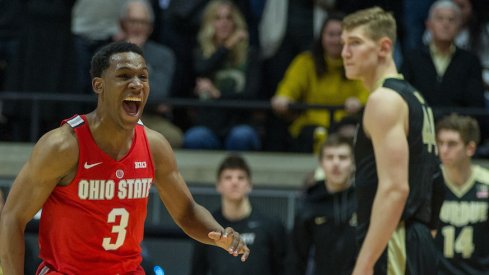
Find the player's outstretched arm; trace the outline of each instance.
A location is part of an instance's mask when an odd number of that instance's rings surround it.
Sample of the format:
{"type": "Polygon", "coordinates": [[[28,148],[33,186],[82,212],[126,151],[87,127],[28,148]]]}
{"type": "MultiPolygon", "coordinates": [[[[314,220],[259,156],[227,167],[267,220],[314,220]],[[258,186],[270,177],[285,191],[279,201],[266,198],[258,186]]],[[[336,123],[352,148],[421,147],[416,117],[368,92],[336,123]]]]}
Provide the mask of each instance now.
{"type": "Polygon", "coordinates": [[[150,129],[146,129],[146,131],[150,145],[154,163],[155,173],[155,179],[153,183],[157,189],[160,197],[172,218],[177,224],[186,234],[200,242],[218,246],[226,250],[231,254],[235,256],[242,254],[242,261],[246,260],[249,254],[249,250],[239,234],[231,228],[224,229],[213,217],[209,211],[195,202],[185,182],[178,169],[173,151],[167,141],[158,133],[150,129]]]}
{"type": "Polygon", "coordinates": [[[11,188],[0,218],[0,254],[3,270],[5,274],[23,274],[24,260],[24,231],[26,225],[39,210],[47,199],[55,187],[76,165],[78,157],[78,149],[76,141],[70,132],[68,126],[64,126],[48,133],[43,136],[34,147],[31,155],[17,176],[11,188]]]}
{"type": "Polygon", "coordinates": [[[370,224],[358,257],[353,274],[373,274],[373,268],[387,244],[398,224],[409,193],[408,174],[408,166],[407,121],[408,112],[406,104],[399,95],[384,88],[372,93],[368,101],[364,116],[364,129],[372,140],[377,167],[378,179],[378,185],[372,208],[370,224]]]}

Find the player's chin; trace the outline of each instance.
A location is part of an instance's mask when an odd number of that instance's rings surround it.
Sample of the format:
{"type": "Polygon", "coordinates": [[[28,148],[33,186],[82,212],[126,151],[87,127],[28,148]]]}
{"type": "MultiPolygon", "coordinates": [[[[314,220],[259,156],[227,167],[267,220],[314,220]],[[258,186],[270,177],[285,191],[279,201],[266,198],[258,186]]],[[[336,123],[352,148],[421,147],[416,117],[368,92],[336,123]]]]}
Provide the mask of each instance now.
{"type": "Polygon", "coordinates": [[[352,69],[348,70],[345,70],[345,74],[348,79],[357,80],[359,79],[359,77],[357,73],[352,69]]]}

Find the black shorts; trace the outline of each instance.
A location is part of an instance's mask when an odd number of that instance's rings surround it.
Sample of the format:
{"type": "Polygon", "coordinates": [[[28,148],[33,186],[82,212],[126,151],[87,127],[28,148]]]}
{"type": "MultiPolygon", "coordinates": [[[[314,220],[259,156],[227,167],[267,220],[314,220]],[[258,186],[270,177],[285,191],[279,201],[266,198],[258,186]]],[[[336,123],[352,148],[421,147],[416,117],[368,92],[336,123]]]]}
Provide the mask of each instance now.
{"type": "Polygon", "coordinates": [[[401,222],[390,239],[388,245],[375,265],[374,272],[375,275],[430,275],[437,274],[437,256],[433,238],[429,229],[426,225],[415,222],[406,226],[403,221],[401,222]]]}

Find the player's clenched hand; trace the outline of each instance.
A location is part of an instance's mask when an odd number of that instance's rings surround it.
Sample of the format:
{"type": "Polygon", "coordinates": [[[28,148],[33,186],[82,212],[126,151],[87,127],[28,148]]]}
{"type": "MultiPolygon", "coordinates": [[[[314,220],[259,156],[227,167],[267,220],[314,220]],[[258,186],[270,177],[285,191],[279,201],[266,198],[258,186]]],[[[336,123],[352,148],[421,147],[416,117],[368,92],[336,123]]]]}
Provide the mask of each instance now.
{"type": "Polygon", "coordinates": [[[213,231],[208,234],[209,238],[215,241],[216,245],[224,249],[234,256],[238,256],[239,254],[243,254],[240,261],[244,262],[248,258],[250,251],[238,232],[235,232],[232,228],[228,227],[223,232],[219,231],[213,231]]]}

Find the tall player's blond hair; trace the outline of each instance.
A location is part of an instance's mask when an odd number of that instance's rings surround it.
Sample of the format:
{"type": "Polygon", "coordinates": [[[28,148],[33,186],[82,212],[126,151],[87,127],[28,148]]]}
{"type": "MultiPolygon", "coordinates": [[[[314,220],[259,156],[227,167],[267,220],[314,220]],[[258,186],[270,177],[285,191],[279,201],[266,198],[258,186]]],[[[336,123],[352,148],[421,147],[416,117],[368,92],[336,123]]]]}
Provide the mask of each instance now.
{"type": "Polygon", "coordinates": [[[397,29],[396,22],[391,12],[384,11],[381,7],[373,7],[372,8],[361,10],[351,14],[345,17],[342,24],[344,30],[350,31],[358,27],[364,27],[365,33],[371,40],[377,41],[383,37],[388,37],[392,42],[394,44],[396,40],[396,31],[397,29]]]}

